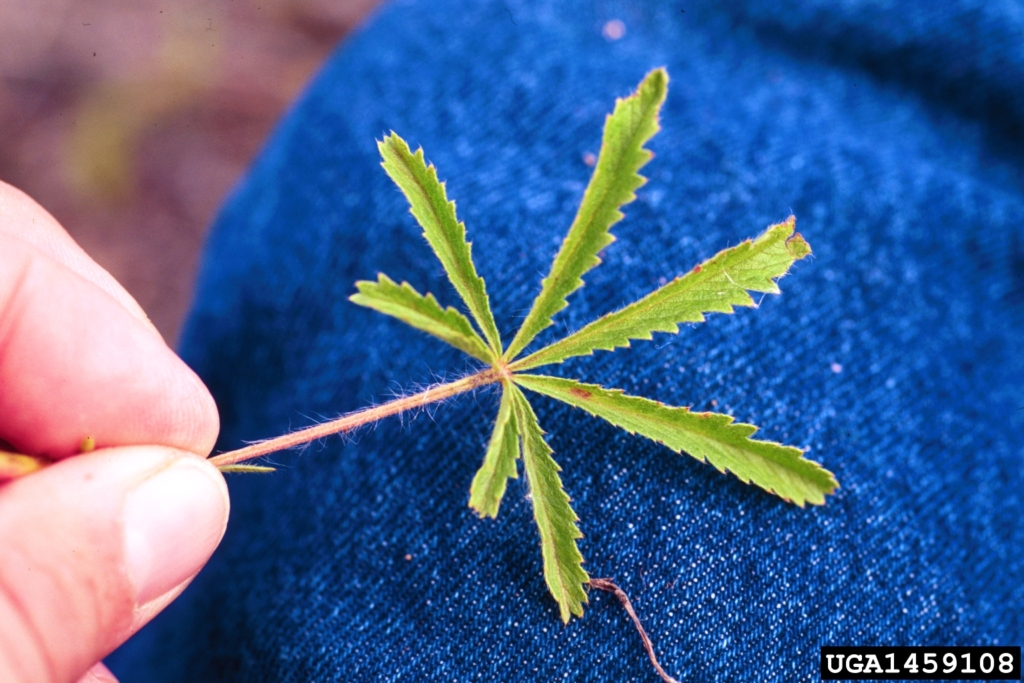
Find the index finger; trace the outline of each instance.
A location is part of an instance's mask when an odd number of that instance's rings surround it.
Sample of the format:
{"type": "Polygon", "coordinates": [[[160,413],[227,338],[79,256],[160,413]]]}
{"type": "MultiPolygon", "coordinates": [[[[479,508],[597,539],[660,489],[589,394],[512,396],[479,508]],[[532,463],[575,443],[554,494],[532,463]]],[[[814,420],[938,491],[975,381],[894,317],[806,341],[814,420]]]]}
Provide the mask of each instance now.
{"type": "Polygon", "coordinates": [[[34,247],[57,263],[76,273],[106,292],[133,315],[156,330],[139,304],[107,271],[89,257],[64,229],[55,218],[34,200],[22,191],[0,180],[0,232],[17,238],[34,247]]]}
{"type": "Polygon", "coordinates": [[[146,444],[166,445],[207,456],[215,442],[220,423],[213,399],[198,377],[170,350],[148,322],[94,280],[58,262],[24,240],[0,230],[0,437],[22,453],[61,458],[77,453],[84,437],[92,437],[97,447],[146,444]]]}

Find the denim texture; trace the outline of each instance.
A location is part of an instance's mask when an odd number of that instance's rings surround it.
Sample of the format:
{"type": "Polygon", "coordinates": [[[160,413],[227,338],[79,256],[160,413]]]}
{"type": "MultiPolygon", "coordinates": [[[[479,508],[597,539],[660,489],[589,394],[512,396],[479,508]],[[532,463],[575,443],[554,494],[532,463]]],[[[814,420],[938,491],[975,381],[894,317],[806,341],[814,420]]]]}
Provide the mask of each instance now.
{"type": "MultiPolygon", "coordinates": [[[[277,130],[213,228],[181,352],[211,388],[222,416],[221,451],[285,432],[474,369],[474,362],[441,342],[347,300],[356,282],[383,272],[456,306],[459,299],[381,166],[374,142],[392,128],[434,161],[467,229],[506,344],[525,314],[573,217],[591,171],[583,156],[598,152],[604,116],[653,67],[666,65],[672,80],[647,178],[597,267],[532,349],[632,300],[791,213],[815,252],[780,282],[784,294],[614,353],[601,352],[541,371],[596,382],[676,405],[725,412],[761,427],[760,436],[800,446],[835,474],[843,487],[821,508],[799,509],[693,460],[543,397],[530,395],[586,534],[579,544],[591,576],[613,577],[631,597],[667,669],[683,680],[814,681],[820,645],[1021,644],[1024,639],[1024,49],[1024,6],[1017,0],[638,2],[421,0],[388,4],[337,51],[277,130]],[[625,37],[609,42],[601,27],[612,18],[625,23],[625,37]]],[[[277,474],[229,476],[233,510],[224,544],[183,597],[108,660],[122,681],[656,681],[633,626],[614,597],[594,591],[584,617],[563,627],[544,584],[540,548],[523,479],[511,482],[497,521],[477,519],[465,505],[497,408],[498,392],[488,389],[273,458],[277,474]]]]}

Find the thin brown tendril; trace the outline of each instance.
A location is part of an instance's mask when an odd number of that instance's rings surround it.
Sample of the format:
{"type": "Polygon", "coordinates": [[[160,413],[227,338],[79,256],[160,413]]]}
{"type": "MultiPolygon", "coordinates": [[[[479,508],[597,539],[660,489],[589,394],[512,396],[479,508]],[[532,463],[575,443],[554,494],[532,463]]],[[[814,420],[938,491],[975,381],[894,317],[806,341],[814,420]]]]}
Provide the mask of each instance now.
{"type": "Polygon", "coordinates": [[[594,588],[614,594],[620,601],[628,614],[633,621],[642,641],[649,658],[660,677],[667,683],[679,683],[676,679],[669,675],[660,665],[655,654],[652,643],[644,629],[635,611],[627,594],[610,579],[604,578],[590,578],[589,585],[594,588]]]}

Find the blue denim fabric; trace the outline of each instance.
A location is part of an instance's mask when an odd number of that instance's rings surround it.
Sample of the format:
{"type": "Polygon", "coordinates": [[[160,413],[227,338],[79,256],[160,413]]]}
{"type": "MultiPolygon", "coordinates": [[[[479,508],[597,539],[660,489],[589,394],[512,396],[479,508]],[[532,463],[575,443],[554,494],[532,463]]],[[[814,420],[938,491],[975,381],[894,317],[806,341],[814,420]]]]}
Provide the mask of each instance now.
{"type": "MultiPolygon", "coordinates": [[[[761,436],[809,448],[809,456],[835,472],[843,487],[821,508],[799,509],[697,462],[543,397],[531,397],[581,519],[582,549],[590,575],[614,577],[632,598],[668,670],[685,680],[815,681],[820,644],[1020,644],[1024,639],[1024,103],[1024,7],[1017,0],[638,2],[424,0],[392,3],[342,46],[281,125],[213,228],[181,353],[214,391],[223,421],[220,450],[270,437],[472,369],[475,363],[438,341],[347,300],[356,281],[384,272],[456,306],[459,300],[379,161],[374,141],[393,128],[435,162],[466,225],[506,343],[522,319],[574,214],[591,171],[583,157],[599,147],[604,114],[654,66],[667,65],[672,81],[648,177],[597,268],[534,348],[612,310],[793,212],[814,251],[758,306],[615,352],[580,358],[548,370],[678,405],[725,412],[762,427],[761,436]],[[628,32],[614,43],[602,37],[602,25],[617,17],[628,32]]],[[[279,473],[230,477],[233,513],[223,546],[183,597],[109,660],[122,681],[655,681],[635,631],[614,597],[594,592],[584,618],[563,626],[543,581],[539,544],[523,479],[511,483],[498,520],[479,520],[465,507],[497,407],[497,391],[485,390],[273,459],[279,473]]]]}

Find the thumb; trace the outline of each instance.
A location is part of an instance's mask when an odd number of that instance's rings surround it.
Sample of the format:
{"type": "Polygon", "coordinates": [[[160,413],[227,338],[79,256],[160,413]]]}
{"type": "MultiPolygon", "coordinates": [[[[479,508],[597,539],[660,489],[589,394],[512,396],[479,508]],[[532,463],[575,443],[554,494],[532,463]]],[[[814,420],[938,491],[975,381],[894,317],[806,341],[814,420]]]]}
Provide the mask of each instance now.
{"type": "Polygon", "coordinates": [[[179,593],[208,559],[224,534],[229,507],[227,489],[220,473],[200,457],[163,446],[112,448],[70,458],[0,488],[0,642],[0,681],[72,683],[137,630],[179,593]]]}

